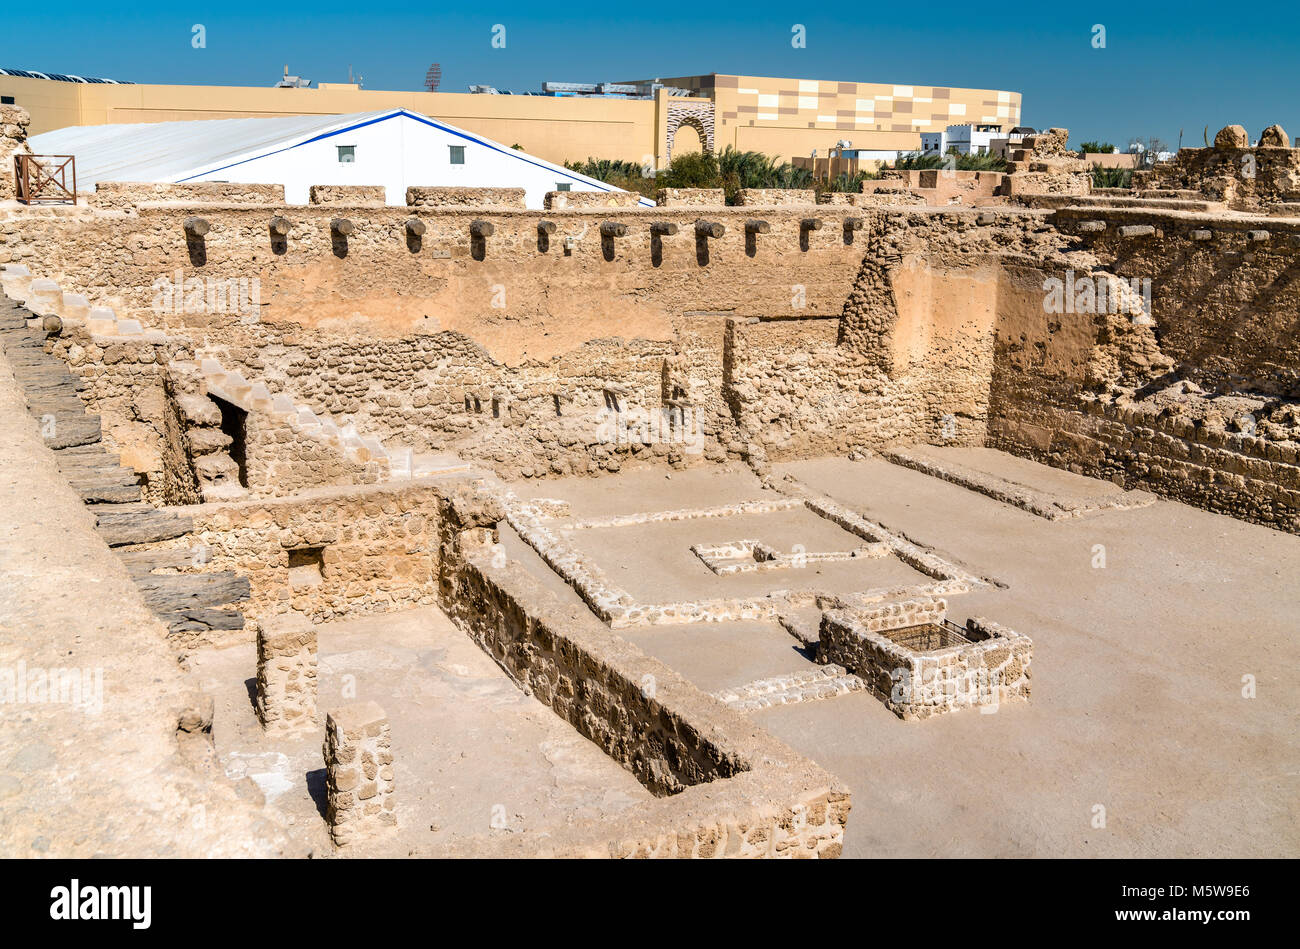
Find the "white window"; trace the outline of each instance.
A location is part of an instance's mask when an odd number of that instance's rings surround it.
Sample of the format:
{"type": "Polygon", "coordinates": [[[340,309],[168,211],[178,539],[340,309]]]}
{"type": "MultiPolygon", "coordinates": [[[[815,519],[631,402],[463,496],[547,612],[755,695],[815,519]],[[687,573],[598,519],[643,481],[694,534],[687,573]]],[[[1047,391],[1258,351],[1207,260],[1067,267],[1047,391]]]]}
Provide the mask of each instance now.
{"type": "Polygon", "coordinates": [[[465,146],[461,145],[449,145],[450,155],[450,163],[454,165],[461,165],[465,164],[465,146]]]}
{"type": "Polygon", "coordinates": [[[337,149],[338,162],[343,163],[355,163],[355,146],[349,145],[339,145],[337,149]]]}

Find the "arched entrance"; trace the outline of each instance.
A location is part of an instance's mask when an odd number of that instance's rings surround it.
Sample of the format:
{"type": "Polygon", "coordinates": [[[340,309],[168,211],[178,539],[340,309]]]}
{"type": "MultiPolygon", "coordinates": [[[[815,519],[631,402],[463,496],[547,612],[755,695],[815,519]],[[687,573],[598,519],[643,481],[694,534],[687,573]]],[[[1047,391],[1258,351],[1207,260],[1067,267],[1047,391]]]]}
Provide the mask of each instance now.
{"type": "Polygon", "coordinates": [[[697,121],[690,119],[684,119],[678,127],[672,139],[670,150],[670,156],[675,156],[701,152],[705,147],[703,130],[697,121]]]}

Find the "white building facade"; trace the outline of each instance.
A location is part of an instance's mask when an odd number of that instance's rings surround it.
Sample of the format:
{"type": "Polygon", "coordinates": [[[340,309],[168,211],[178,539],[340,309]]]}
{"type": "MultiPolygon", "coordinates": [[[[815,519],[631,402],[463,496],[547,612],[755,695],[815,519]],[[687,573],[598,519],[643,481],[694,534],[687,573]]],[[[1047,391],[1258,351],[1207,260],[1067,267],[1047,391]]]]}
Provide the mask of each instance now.
{"type": "Polygon", "coordinates": [[[988,154],[992,149],[992,142],[996,139],[1006,137],[1002,126],[994,124],[969,124],[949,125],[944,132],[921,134],[922,146],[922,154],[929,155],[933,154],[942,155],[954,150],[959,154],[966,155],[988,154]]]}
{"type": "Polygon", "coordinates": [[[524,188],[527,208],[541,209],[547,191],[621,191],[613,186],[418,113],[397,109],[378,112],[328,116],[301,116],[72,127],[34,136],[29,143],[37,154],[71,154],[76,157],[79,186],[104,181],[159,182],[221,182],[284,184],[287,203],[307,204],[311,185],[383,185],[389,205],[404,205],[406,189],[411,186],[524,188]]]}

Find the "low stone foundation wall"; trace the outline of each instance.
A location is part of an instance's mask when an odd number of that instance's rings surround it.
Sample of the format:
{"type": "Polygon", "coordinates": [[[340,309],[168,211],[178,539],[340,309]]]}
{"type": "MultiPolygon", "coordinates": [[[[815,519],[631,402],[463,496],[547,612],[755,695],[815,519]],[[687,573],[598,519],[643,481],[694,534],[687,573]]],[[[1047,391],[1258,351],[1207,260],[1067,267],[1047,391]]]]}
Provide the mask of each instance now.
{"type": "MultiPolygon", "coordinates": [[[[240,605],[246,617],[255,622],[292,611],[319,623],[354,616],[430,605],[436,602],[439,540],[437,489],[430,484],[410,483],[308,491],[292,498],[214,503],[174,509],[193,517],[195,528],[186,538],[151,546],[158,551],[185,544],[193,572],[233,570],[250,580],[250,599],[240,605]]],[[[255,631],[250,627],[228,633],[234,641],[251,641],[255,631]]]]}
{"type": "Polygon", "coordinates": [[[525,208],[525,188],[453,187],[413,186],[406,189],[406,202],[408,206],[422,208],[459,207],[505,207],[521,209],[525,208]]]}
{"type": "Polygon", "coordinates": [[[612,207],[634,207],[638,205],[642,196],[636,192],[614,191],[553,191],[545,193],[544,204],[545,210],[586,209],[612,207]]]}
{"type": "Polygon", "coordinates": [[[725,193],[723,189],[689,188],[667,188],[656,191],[656,206],[704,206],[721,207],[725,205],[725,193]]]}
{"type": "Polygon", "coordinates": [[[248,205],[263,206],[285,204],[284,186],[279,184],[249,184],[224,182],[161,183],[143,182],[98,182],[90,203],[101,209],[124,209],[148,202],[174,202],[188,204],[248,205]]]}
{"type": "Polygon", "coordinates": [[[1018,402],[1006,405],[990,426],[989,446],[1092,477],[1108,480],[1130,489],[1138,488],[1209,510],[1289,532],[1300,533],[1300,452],[1294,444],[1270,442],[1261,438],[1195,426],[1179,417],[1162,418],[1130,408],[1093,401],[1070,407],[1018,402]]]}
{"type": "Polygon", "coordinates": [[[309,202],[313,205],[338,205],[358,207],[383,207],[386,202],[386,188],[381,185],[311,185],[309,191],[309,202]]]}
{"type": "Polygon", "coordinates": [[[809,189],[739,189],[736,204],[740,206],[772,206],[816,204],[816,191],[809,189]]]}
{"type": "Polygon", "coordinates": [[[1029,698],[1032,644],[1028,637],[981,618],[970,619],[964,629],[944,625],[946,600],[910,600],[870,610],[831,610],[823,615],[817,661],[839,665],[861,676],[867,687],[903,720],[919,720],[941,713],[974,706],[993,711],[1003,702],[1029,698]],[[915,648],[898,641],[903,630],[926,642],[915,648]],[[951,633],[959,633],[969,642],[954,639],[951,633]]]}
{"type": "Polygon", "coordinates": [[[822,857],[839,856],[849,808],[848,791],[832,776],[752,726],[742,717],[616,635],[581,607],[565,605],[520,565],[496,556],[493,528],[502,512],[496,502],[464,491],[450,495],[443,509],[442,599],[444,608],[514,679],[630,771],[661,799],[612,825],[576,828],[567,836],[466,842],[466,850],[480,855],[822,857]]]}

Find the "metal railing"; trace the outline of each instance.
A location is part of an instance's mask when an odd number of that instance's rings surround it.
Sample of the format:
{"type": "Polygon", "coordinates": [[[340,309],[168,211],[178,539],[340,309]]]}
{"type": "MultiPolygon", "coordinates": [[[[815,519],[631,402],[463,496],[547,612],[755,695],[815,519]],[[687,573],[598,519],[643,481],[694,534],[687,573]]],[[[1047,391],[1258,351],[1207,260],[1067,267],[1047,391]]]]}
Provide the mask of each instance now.
{"type": "Polygon", "coordinates": [[[14,168],[17,200],[29,205],[41,203],[77,203],[75,157],[70,155],[38,155],[20,154],[14,156],[14,168]],[[72,179],[70,188],[68,181],[69,175],[72,179]]]}

